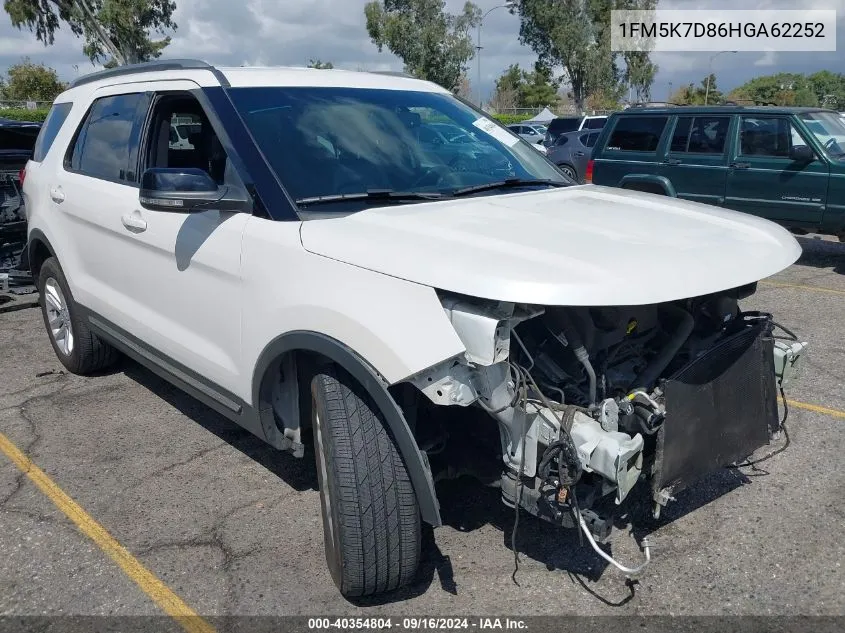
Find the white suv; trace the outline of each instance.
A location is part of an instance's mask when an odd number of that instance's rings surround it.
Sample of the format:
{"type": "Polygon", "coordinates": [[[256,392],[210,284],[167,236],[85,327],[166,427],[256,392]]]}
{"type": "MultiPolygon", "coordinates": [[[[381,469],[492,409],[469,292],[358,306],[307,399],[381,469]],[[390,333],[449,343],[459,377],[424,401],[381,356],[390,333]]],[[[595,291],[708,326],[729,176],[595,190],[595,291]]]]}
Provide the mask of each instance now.
{"type": "Polygon", "coordinates": [[[464,473],[495,477],[506,504],[585,534],[590,547],[607,538],[620,503],[653,503],[657,512],[678,489],[766,444],[778,427],[771,318],[741,311],[737,301],[755,291],[756,281],[791,265],[801,251],[789,232],[765,220],[694,203],[602,187],[576,186],[542,155],[499,124],[432,83],[385,74],[283,68],[216,68],[199,61],[173,60],[107,70],[80,79],[56,99],[25,172],[29,261],[41,293],[44,322],[58,358],[72,372],[85,374],[106,369],[122,351],[278,448],[302,457],[307,428],[313,430],[328,566],[342,594],[353,596],[392,590],[412,580],[419,560],[421,521],[441,525],[434,481],[464,473]],[[415,129],[433,120],[464,130],[473,143],[422,144],[415,129]],[[188,118],[198,122],[191,148],[170,147],[171,122],[188,118]]]}

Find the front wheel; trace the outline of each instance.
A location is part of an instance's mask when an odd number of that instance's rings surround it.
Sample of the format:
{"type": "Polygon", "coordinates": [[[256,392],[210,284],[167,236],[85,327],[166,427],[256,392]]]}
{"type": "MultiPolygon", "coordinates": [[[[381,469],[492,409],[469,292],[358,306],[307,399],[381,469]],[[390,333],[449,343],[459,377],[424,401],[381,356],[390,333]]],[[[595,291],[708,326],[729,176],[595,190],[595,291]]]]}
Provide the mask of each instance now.
{"type": "Polygon", "coordinates": [[[357,383],[338,368],[330,367],[321,371],[311,381],[313,431],[321,500],[326,558],[332,578],[344,596],[357,597],[387,592],[408,584],[414,577],[419,563],[421,534],[419,507],[406,467],[382,416],[357,383]]]}

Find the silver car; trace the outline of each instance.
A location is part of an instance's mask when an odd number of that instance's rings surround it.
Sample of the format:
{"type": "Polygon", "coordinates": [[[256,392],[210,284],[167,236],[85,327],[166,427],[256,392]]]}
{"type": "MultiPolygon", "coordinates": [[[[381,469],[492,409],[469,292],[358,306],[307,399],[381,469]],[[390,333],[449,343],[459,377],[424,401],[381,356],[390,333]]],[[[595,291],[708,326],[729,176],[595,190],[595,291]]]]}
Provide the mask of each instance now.
{"type": "Polygon", "coordinates": [[[547,148],[547,158],[556,164],[567,176],[580,183],[584,182],[584,176],[587,164],[592,152],[592,149],[602,131],[585,129],[577,131],[561,134],[552,146],[547,148]]]}
{"type": "Polygon", "coordinates": [[[507,126],[510,130],[528,142],[533,144],[542,143],[547,130],[544,126],[537,124],[529,124],[523,123],[521,124],[512,124],[507,126]]]}

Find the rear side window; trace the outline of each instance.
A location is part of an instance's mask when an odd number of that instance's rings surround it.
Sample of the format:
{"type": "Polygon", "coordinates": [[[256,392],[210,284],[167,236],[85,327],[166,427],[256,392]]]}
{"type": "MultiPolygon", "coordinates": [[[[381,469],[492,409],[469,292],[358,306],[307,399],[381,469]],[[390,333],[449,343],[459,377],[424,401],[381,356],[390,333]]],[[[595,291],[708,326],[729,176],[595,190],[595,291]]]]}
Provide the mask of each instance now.
{"type": "Polygon", "coordinates": [[[136,182],[136,174],[130,165],[137,161],[138,146],[141,128],[149,99],[144,93],[131,94],[102,97],[94,102],[78,134],[70,155],[68,167],[74,171],[96,178],[118,182],[136,182]]]}
{"type": "Polygon", "coordinates": [[[607,150],[647,152],[655,152],[659,144],[660,139],[668,121],[668,116],[629,116],[619,117],[607,144],[607,150]]]}
{"type": "Polygon", "coordinates": [[[42,162],[48,152],[72,108],[72,103],[67,102],[65,103],[59,103],[52,106],[43,124],[36,140],[34,147],[32,160],[38,162],[42,162]]]}
{"type": "Polygon", "coordinates": [[[583,143],[586,147],[593,148],[600,135],[600,132],[591,132],[587,137],[586,142],[583,143]]]}
{"type": "Polygon", "coordinates": [[[719,154],[723,153],[730,125],[730,117],[720,116],[698,116],[696,117],[680,117],[673,134],[671,152],[719,154]]]}

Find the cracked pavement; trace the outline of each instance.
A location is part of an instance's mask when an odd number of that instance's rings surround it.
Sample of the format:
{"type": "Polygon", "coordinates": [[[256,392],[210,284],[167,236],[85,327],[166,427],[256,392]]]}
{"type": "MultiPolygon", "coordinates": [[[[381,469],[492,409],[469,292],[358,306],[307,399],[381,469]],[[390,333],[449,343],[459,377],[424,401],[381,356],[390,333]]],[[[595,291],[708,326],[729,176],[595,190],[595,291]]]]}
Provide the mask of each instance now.
{"type": "MultiPolygon", "coordinates": [[[[638,538],[647,533],[654,547],[652,567],[634,587],[590,551],[578,547],[578,536],[522,515],[518,540],[521,561],[517,587],[511,580],[513,557],[509,542],[514,512],[501,504],[497,492],[465,479],[438,485],[445,526],[424,536],[422,569],[414,586],[384,598],[353,603],[340,598],[326,570],[316,480],[310,449],[302,461],[281,454],[127,359],[112,372],[88,379],[66,374],[51,350],[38,309],[0,314],[0,430],[136,557],[197,612],[204,615],[304,615],[613,614],[845,614],[845,541],[840,534],[843,523],[845,420],[792,407],[789,418],[792,447],[760,466],[768,473],[724,470],[679,495],[660,520],[636,527],[638,538]]],[[[0,456],[0,615],[75,614],[158,615],[158,608],[94,543],[86,538],[4,455],[0,456]]],[[[845,295],[763,284],[745,308],[767,310],[811,345],[804,376],[786,392],[791,399],[845,411],[842,332],[845,328],[845,295]]],[[[771,281],[845,290],[845,245],[806,237],[803,260],[771,281]]],[[[612,553],[624,562],[638,561],[640,555],[626,530],[618,530],[612,539],[612,553]]]]}

